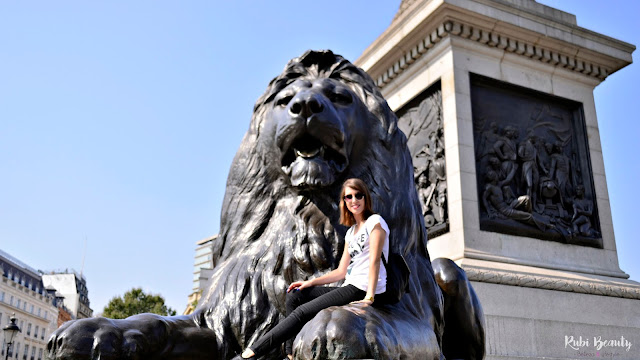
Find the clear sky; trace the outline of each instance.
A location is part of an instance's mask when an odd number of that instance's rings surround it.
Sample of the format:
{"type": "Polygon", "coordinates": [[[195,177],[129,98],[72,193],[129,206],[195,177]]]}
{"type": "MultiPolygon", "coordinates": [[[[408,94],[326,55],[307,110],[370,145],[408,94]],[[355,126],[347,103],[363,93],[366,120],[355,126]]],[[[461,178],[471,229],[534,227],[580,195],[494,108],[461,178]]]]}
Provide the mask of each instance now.
{"type": "MultiPolygon", "coordinates": [[[[92,308],[99,314],[110,298],[136,286],[164,296],[171,307],[182,313],[191,290],[195,242],[218,233],[220,212],[229,165],[249,124],[253,105],[271,78],[280,72],[288,60],[309,49],[331,49],[352,61],[389,26],[400,0],[358,1],[145,1],[116,0],[110,1],[0,1],[0,236],[0,248],[33,267],[42,270],[73,268],[86,275],[92,308]]],[[[639,161],[639,66],[634,64],[612,75],[596,89],[595,97],[621,269],[640,281],[640,266],[635,259],[639,251],[635,212],[640,197],[634,187],[640,176],[639,161]]],[[[634,0],[603,2],[595,0],[539,1],[577,15],[578,25],[636,45],[640,44],[640,3],[634,0]]]]}

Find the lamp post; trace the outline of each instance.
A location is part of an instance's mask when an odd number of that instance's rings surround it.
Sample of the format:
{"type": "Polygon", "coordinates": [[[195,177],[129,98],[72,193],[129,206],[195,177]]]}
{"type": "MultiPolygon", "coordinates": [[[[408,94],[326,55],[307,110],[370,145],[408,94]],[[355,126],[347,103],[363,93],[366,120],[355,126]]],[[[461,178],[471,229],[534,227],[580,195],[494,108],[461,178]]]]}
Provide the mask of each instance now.
{"type": "Polygon", "coordinates": [[[5,340],[7,343],[7,347],[5,360],[9,359],[9,350],[12,344],[16,334],[22,330],[16,325],[16,321],[15,314],[14,312],[10,320],[10,324],[3,328],[3,332],[5,336],[5,340]]]}

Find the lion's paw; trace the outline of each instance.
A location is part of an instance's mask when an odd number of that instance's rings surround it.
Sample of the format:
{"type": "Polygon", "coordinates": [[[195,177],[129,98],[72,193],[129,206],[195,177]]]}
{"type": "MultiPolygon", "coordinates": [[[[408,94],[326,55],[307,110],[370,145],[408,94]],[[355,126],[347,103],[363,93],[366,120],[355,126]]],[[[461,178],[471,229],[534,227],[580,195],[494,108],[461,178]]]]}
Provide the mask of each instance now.
{"type": "Polygon", "coordinates": [[[62,360],[93,360],[128,359],[135,360],[145,358],[153,344],[157,343],[166,337],[165,327],[160,317],[150,315],[148,316],[140,316],[132,320],[114,320],[102,318],[83,319],[66,323],[52,334],[47,345],[47,355],[49,359],[62,360]]]}
{"type": "Polygon", "coordinates": [[[334,307],[322,311],[303,327],[296,339],[294,345],[295,358],[312,359],[325,359],[330,358],[334,359],[367,358],[368,351],[367,342],[364,335],[364,331],[366,324],[364,320],[353,313],[354,307],[334,307]]]}
{"type": "Polygon", "coordinates": [[[431,359],[437,360],[441,358],[441,351],[436,334],[428,321],[423,321],[398,308],[379,308],[363,305],[349,305],[341,307],[333,307],[323,310],[304,326],[294,341],[294,358],[299,359],[431,359]]]}

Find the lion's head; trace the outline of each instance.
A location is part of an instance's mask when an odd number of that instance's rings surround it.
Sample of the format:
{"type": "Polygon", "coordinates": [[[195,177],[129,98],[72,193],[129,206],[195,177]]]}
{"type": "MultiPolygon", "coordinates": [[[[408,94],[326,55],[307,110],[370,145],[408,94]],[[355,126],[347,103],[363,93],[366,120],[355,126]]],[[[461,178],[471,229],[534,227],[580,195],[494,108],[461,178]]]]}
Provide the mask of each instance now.
{"type": "Polygon", "coordinates": [[[267,156],[269,166],[278,167],[289,181],[290,185],[298,189],[315,191],[329,187],[344,178],[345,172],[351,173],[350,164],[358,165],[362,160],[367,142],[381,137],[385,139],[389,131],[389,121],[390,110],[379,106],[381,97],[366,74],[344,59],[329,52],[308,52],[301,57],[293,60],[285,68],[284,73],[272,81],[267,91],[257,102],[250,132],[255,132],[259,151],[267,156]]]}
{"type": "MultiPolygon", "coordinates": [[[[291,281],[307,278],[335,268],[343,251],[346,228],[339,224],[338,197],[343,181],[352,177],[361,178],[370,187],[375,212],[380,213],[389,223],[393,247],[406,253],[411,266],[431,272],[426,251],[426,239],[420,206],[414,186],[412,165],[404,134],[397,127],[397,119],[371,79],[365,72],[331,51],[309,51],[287,64],[282,74],[271,81],[266,91],[257,101],[250,126],[235,157],[230,171],[222,212],[220,241],[215,256],[216,270],[202,306],[208,308],[212,316],[225,317],[242,322],[244,327],[261,326],[284,313],[284,290],[291,281]],[[236,294],[233,301],[247,305],[223,314],[214,309],[230,294],[236,294]],[[252,314],[263,314],[251,319],[246,318],[246,307],[252,307],[252,314]]],[[[235,334],[236,339],[250,334],[235,334]]]]}

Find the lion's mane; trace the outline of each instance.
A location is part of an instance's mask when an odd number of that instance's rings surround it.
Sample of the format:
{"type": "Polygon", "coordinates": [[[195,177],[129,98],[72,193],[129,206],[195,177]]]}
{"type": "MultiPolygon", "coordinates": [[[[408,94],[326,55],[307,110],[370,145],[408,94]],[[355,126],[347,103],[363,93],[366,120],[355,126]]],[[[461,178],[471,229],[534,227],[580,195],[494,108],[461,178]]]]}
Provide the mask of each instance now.
{"type": "Polygon", "coordinates": [[[273,79],[255,105],[251,123],[231,166],[222,209],[220,234],[214,252],[215,271],[197,310],[202,323],[216,332],[221,354],[233,354],[248,345],[275,325],[284,315],[285,290],[290,282],[319,275],[335,268],[342,254],[346,229],[338,223],[338,198],[342,181],[352,177],[362,178],[370,187],[375,211],[386,219],[391,229],[391,246],[405,254],[412,272],[411,290],[395,308],[421,318],[430,318],[439,343],[442,330],[443,298],[436,284],[426,248],[426,236],[420,206],[413,182],[413,170],[405,136],[397,127],[397,119],[371,79],[365,72],[331,51],[309,51],[287,64],[282,74],[273,79]],[[270,115],[269,109],[278,93],[294,81],[304,79],[335,78],[353,91],[367,107],[368,137],[366,144],[355,148],[349,156],[349,164],[332,185],[316,189],[300,189],[293,186],[272,151],[273,140],[264,135],[263,128],[270,115]]]}

